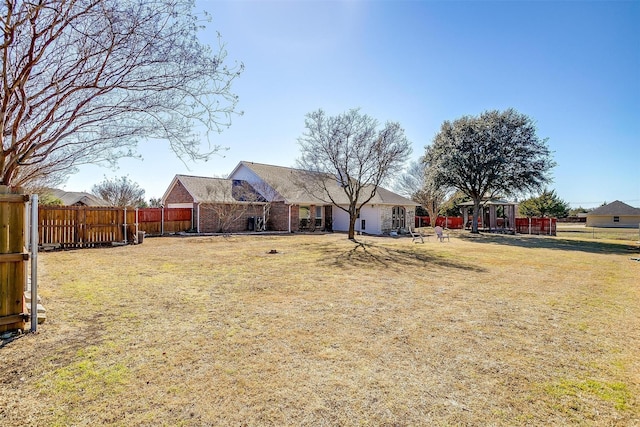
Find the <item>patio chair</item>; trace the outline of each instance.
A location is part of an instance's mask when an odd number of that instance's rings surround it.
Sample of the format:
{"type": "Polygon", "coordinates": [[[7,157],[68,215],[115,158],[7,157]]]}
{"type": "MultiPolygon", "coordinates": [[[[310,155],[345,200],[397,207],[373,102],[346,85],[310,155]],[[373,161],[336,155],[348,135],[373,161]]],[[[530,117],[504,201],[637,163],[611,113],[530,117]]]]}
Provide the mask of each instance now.
{"type": "Polygon", "coordinates": [[[411,227],[408,227],[408,230],[412,238],[412,242],[419,243],[424,243],[424,238],[425,236],[420,232],[416,230],[412,230],[411,227]]]}
{"type": "Polygon", "coordinates": [[[446,239],[448,240],[446,241],[450,241],[449,233],[445,233],[442,227],[440,226],[436,226],[434,229],[434,231],[438,240],[441,242],[445,241],[443,240],[446,239]]]}

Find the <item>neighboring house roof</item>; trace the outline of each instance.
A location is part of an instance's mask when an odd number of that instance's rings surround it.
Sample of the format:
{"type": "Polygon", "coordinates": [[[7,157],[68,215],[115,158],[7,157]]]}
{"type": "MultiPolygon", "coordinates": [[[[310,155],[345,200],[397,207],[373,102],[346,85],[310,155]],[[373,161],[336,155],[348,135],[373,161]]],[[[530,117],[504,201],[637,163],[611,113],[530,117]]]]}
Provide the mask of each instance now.
{"type": "MultiPolygon", "coordinates": [[[[483,206],[492,206],[490,205],[499,206],[503,206],[515,205],[519,204],[516,202],[512,202],[502,199],[483,199],[480,204],[483,206]]],[[[468,202],[464,202],[457,204],[460,206],[473,206],[475,202],[471,201],[466,201],[468,202]]]]}
{"type": "Polygon", "coordinates": [[[607,215],[624,216],[628,215],[632,216],[636,216],[640,215],[640,208],[636,208],[617,200],[603,206],[597,208],[587,213],[587,216],[594,215],[607,215]]]}
{"type": "MultiPolygon", "coordinates": [[[[312,178],[315,173],[303,170],[251,162],[242,160],[229,176],[234,176],[235,172],[243,166],[247,168],[279,194],[287,203],[296,204],[330,203],[329,200],[323,200],[326,196],[314,193],[301,184],[312,178]]],[[[420,204],[381,187],[377,187],[375,196],[367,203],[374,204],[416,206],[420,204]]],[[[329,191],[337,204],[348,204],[348,197],[331,175],[326,175],[335,183],[335,187],[329,191]]],[[[369,194],[374,186],[368,186],[364,188],[363,194],[369,194]]]]}
{"type": "Polygon", "coordinates": [[[84,192],[69,192],[57,189],[47,189],[45,192],[55,198],[60,199],[65,206],[83,205],[84,206],[111,206],[108,202],[95,195],[84,192]]]}
{"type": "Polygon", "coordinates": [[[188,192],[196,203],[211,202],[227,202],[234,201],[257,202],[265,202],[264,198],[250,186],[247,182],[238,180],[182,175],[176,175],[174,179],[163,197],[163,201],[178,181],[179,181],[188,192]]]}

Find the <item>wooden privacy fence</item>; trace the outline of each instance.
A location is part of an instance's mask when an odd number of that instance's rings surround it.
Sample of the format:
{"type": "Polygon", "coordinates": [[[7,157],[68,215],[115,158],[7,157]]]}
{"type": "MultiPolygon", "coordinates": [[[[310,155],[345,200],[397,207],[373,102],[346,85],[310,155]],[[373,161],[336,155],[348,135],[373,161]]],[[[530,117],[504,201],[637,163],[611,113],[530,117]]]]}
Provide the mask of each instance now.
{"type": "MultiPolygon", "coordinates": [[[[515,231],[520,234],[551,235],[556,236],[557,218],[516,218],[515,231]]],[[[463,217],[443,217],[439,216],[436,221],[436,225],[452,229],[463,229],[463,217]]],[[[430,225],[430,220],[428,216],[415,216],[415,227],[422,227],[430,225]]],[[[498,218],[497,223],[499,227],[504,225],[503,219],[498,218]]],[[[479,220],[478,228],[482,228],[482,222],[479,220]]]]}
{"type": "Polygon", "coordinates": [[[29,256],[26,250],[26,202],[30,199],[27,195],[9,193],[8,187],[0,186],[0,332],[24,328],[25,322],[23,295],[27,280],[27,263],[29,256]]]}
{"type": "Polygon", "coordinates": [[[135,230],[129,232],[129,228],[134,227],[135,218],[133,210],[126,219],[124,209],[118,208],[75,206],[39,206],[38,215],[39,246],[58,245],[64,247],[84,247],[125,241],[125,232],[132,237],[135,230]]]}
{"type": "MultiPolygon", "coordinates": [[[[445,228],[454,229],[463,229],[463,217],[448,217],[438,216],[436,219],[436,223],[432,226],[440,226],[445,228]]],[[[422,227],[431,226],[430,216],[415,216],[415,227],[422,227]]]]}
{"type": "Polygon", "coordinates": [[[152,235],[159,235],[169,233],[174,233],[186,231],[193,229],[192,217],[193,215],[193,209],[189,208],[145,208],[137,210],[138,214],[138,222],[139,230],[152,235]]]}
{"type": "Polygon", "coordinates": [[[82,247],[91,247],[119,242],[130,243],[137,241],[139,231],[156,235],[186,231],[192,228],[192,209],[185,208],[173,209],[156,208],[144,209],[128,209],[120,207],[57,206],[39,206],[38,214],[39,246],[82,247]]]}

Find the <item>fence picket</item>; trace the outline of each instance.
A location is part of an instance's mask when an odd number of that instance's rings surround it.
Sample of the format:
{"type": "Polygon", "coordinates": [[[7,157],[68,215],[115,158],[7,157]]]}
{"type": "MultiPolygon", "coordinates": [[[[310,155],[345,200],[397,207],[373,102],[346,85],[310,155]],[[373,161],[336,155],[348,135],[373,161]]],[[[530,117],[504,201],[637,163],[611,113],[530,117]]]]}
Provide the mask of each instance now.
{"type": "Polygon", "coordinates": [[[0,332],[25,328],[23,292],[26,285],[26,264],[29,257],[25,250],[26,228],[26,211],[25,204],[28,199],[27,195],[9,193],[9,188],[2,186],[0,190],[0,226],[0,274],[0,332]]]}

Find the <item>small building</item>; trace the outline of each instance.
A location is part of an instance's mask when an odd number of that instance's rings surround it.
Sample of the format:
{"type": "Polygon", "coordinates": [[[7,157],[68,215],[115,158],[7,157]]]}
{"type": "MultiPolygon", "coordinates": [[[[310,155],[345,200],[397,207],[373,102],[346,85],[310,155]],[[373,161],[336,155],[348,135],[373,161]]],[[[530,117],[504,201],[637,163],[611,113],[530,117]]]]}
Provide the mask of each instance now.
{"type": "Polygon", "coordinates": [[[640,226],[640,208],[636,208],[617,200],[595,209],[587,213],[586,227],[600,227],[633,228],[640,226]]]}
{"type": "MultiPolygon", "coordinates": [[[[480,219],[478,227],[483,230],[491,232],[496,232],[515,233],[516,227],[517,203],[498,199],[485,199],[480,204],[480,219]]],[[[471,228],[473,201],[460,203],[463,213],[463,223],[465,228],[471,228]]]]}

